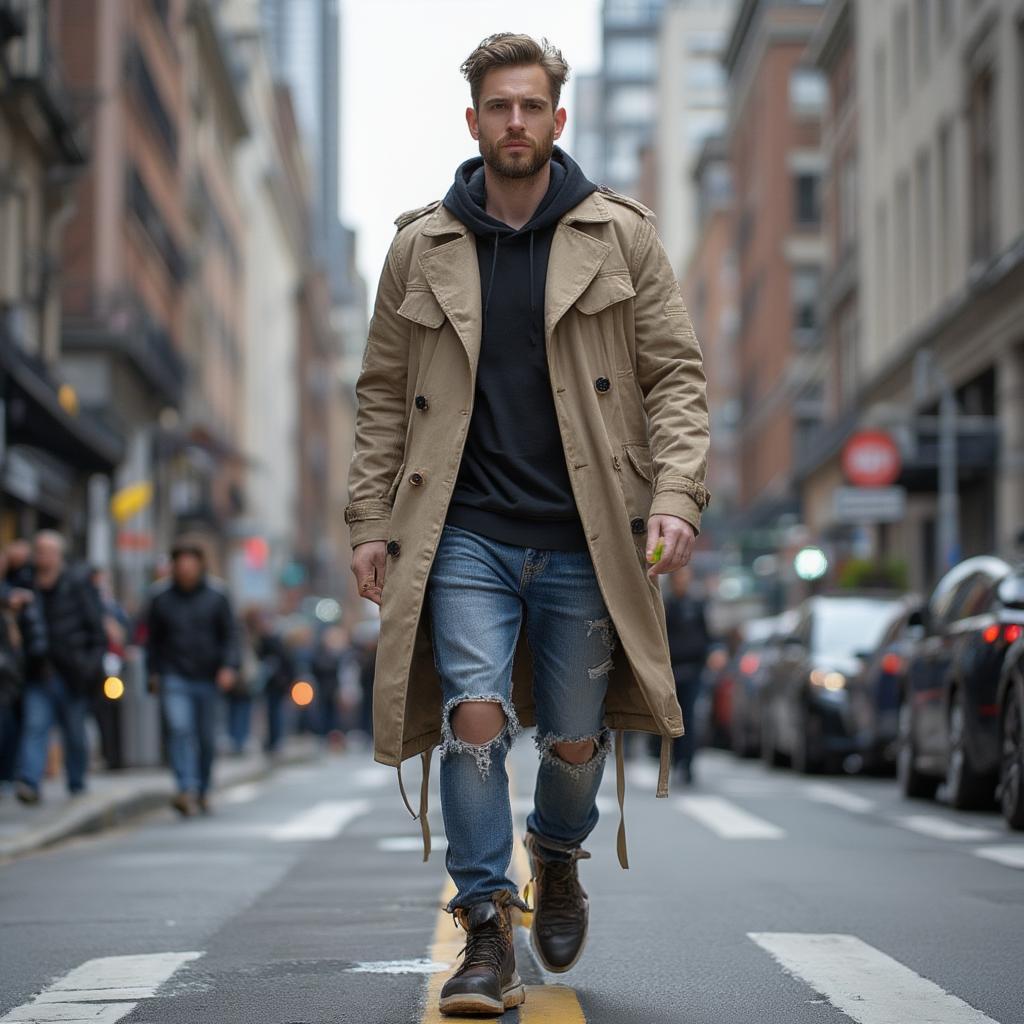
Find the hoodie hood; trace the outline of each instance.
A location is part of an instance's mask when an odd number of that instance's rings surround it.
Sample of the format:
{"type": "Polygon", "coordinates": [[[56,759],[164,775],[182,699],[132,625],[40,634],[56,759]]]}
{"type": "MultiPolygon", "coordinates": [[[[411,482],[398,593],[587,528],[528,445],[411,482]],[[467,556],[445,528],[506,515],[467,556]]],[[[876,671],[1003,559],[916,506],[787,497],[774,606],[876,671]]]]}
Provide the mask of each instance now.
{"type": "Polygon", "coordinates": [[[562,216],[596,190],[596,185],[589,181],[575,161],[556,145],[550,162],[551,176],[548,190],[531,218],[523,227],[516,229],[488,214],[486,210],[486,195],[484,161],[482,157],[474,157],[460,165],[443,203],[477,238],[478,242],[494,246],[483,298],[483,314],[486,327],[491,296],[498,268],[499,248],[523,239],[529,240],[529,258],[530,308],[532,315],[536,310],[535,236],[537,232],[552,228],[562,216]]]}

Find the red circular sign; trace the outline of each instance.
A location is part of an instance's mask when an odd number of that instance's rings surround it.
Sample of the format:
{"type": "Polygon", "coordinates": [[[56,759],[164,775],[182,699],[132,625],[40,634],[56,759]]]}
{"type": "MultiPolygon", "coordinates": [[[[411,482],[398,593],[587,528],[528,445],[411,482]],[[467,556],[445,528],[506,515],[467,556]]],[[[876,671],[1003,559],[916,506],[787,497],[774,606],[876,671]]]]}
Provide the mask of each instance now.
{"type": "Polygon", "coordinates": [[[901,460],[899,450],[890,435],[881,431],[860,431],[845,444],[842,455],[842,468],[845,476],[852,485],[866,487],[882,487],[894,484],[899,477],[901,470],[901,460]]]}

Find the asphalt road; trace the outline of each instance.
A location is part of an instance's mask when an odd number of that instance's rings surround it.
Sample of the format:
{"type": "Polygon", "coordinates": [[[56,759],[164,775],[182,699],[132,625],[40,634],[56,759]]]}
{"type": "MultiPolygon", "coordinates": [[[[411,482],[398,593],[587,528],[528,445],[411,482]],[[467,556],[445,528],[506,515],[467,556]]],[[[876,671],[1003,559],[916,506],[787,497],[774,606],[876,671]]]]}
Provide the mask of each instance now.
{"type": "MultiPolygon", "coordinates": [[[[530,987],[526,1005],[502,1019],[537,1024],[834,1024],[1020,1024],[1024,1019],[1024,839],[1006,832],[996,814],[963,814],[935,804],[902,802],[891,781],[821,777],[812,781],[712,752],[703,756],[698,787],[656,801],[654,764],[629,764],[626,808],[631,870],[619,869],[613,844],[617,825],[612,764],[606,775],[600,825],[588,844],[594,858],[581,864],[592,912],[591,940],[579,965],[565,976],[546,976],[533,964],[521,931],[519,965],[530,987]]],[[[355,754],[284,770],[270,780],[229,790],[210,819],[182,822],[161,811],[138,824],[0,865],[0,1021],[153,1024],[415,1024],[436,1019],[435,994],[461,944],[461,932],[438,910],[446,882],[436,783],[431,816],[438,844],[429,864],[421,863],[418,828],[400,803],[393,773],[355,754]]],[[[519,824],[528,810],[535,755],[528,740],[519,742],[513,762],[519,824]]]]}

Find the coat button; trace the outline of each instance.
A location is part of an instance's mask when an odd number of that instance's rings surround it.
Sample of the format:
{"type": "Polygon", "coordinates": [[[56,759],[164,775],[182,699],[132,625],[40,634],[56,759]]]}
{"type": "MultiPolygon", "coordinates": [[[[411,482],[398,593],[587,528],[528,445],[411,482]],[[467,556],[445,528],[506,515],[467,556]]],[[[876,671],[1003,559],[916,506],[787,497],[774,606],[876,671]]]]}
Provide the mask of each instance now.
{"type": "Polygon", "coordinates": [[[597,378],[595,382],[595,387],[598,392],[601,393],[607,392],[610,388],[611,384],[608,378],[602,376],[597,378]]]}
{"type": "Polygon", "coordinates": [[[398,541],[394,540],[390,540],[387,544],[386,549],[387,553],[393,558],[399,557],[401,547],[398,541]]]}
{"type": "Polygon", "coordinates": [[[632,519],[630,523],[630,527],[633,534],[640,534],[644,532],[645,528],[645,524],[642,518],[637,517],[632,519]]]}
{"type": "Polygon", "coordinates": [[[420,486],[423,482],[423,477],[421,473],[417,472],[413,472],[409,477],[409,481],[411,485],[416,486],[420,486]]]}
{"type": "Polygon", "coordinates": [[[423,395],[417,395],[415,398],[414,403],[417,409],[424,412],[428,407],[429,404],[427,398],[423,395]]]}

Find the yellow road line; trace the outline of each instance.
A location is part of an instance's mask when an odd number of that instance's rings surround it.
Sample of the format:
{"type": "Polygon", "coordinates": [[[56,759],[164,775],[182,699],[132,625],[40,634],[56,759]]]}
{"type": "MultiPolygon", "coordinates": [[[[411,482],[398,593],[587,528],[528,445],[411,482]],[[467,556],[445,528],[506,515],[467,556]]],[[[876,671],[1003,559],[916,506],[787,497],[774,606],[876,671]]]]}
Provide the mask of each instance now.
{"type": "MultiPolygon", "coordinates": [[[[527,986],[525,1003],[518,1008],[518,1021],[522,1024],[587,1024],[574,989],[567,986],[542,984],[527,986]]],[[[429,957],[434,962],[451,964],[454,968],[465,937],[444,908],[456,893],[454,884],[449,877],[443,889],[429,957]]],[[[431,974],[428,983],[422,1024],[449,1024],[458,1019],[441,1015],[438,1006],[441,989],[451,972],[447,971],[431,974]]],[[[513,841],[512,875],[521,891],[529,879],[528,859],[520,837],[517,833],[513,841]]],[[[511,1011],[500,1017],[481,1017],[471,1018],[479,1024],[508,1024],[514,1018],[511,1011]]],[[[529,929],[531,915],[519,912],[520,924],[529,929]]],[[[510,791],[515,792],[510,770],[510,791]]]]}

